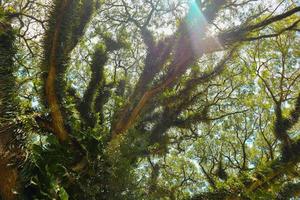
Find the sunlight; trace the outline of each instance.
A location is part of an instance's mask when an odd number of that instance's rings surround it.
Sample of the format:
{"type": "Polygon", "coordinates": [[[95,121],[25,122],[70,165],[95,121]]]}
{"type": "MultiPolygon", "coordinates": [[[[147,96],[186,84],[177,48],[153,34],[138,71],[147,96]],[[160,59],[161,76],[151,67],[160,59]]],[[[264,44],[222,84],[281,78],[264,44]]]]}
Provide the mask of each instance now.
{"type": "MultiPolygon", "coordinates": [[[[195,54],[199,54],[202,52],[203,46],[201,42],[202,39],[206,37],[212,37],[212,34],[209,34],[208,31],[209,25],[205,17],[200,9],[201,4],[200,6],[196,1],[197,0],[191,0],[189,4],[189,10],[187,14],[186,20],[186,24],[188,32],[189,35],[191,39],[190,40],[192,44],[193,52],[194,50],[195,54]]],[[[214,38],[215,42],[221,46],[221,45],[217,38],[214,38]]]]}
{"type": "Polygon", "coordinates": [[[0,0],[0,198],[9,200],[26,199],[149,200],[160,199],[185,200],[208,199],[296,199],[300,193],[300,174],[296,173],[300,165],[300,61],[300,5],[296,1],[274,0],[126,0],[0,0]]]}

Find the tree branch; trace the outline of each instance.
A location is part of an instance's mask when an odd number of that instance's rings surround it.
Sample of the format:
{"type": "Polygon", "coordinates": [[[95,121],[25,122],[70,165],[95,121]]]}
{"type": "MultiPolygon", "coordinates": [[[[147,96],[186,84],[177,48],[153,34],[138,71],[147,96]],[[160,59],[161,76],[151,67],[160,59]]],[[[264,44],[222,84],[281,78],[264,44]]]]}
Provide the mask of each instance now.
{"type": "Polygon", "coordinates": [[[61,143],[70,139],[64,123],[63,113],[61,109],[59,90],[64,85],[61,83],[66,66],[65,65],[68,59],[69,54],[76,45],[79,39],[82,35],[85,27],[92,13],[92,0],[85,0],[82,5],[79,1],[64,0],[55,4],[55,8],[50,17],[50,24],[46,34],[47,36],[45,40],[45,57],[43,67],[47,72],[44,89],[45,89],[45,95],[47,103],[50,109],[50,113],[52,118],[53,128],[54,132],[60,141],[61,143]],[[77,24],[75,22],[70,23],[69,21],[74,19],[73,11],[79,13],[77,24]],[[82,12],[77,11],[78,5],[82,12]],[[67,34],[71,34],[71,37],[68,38],[67,34]],[[76,24],[75,27],[71,24],[76,24]]]}

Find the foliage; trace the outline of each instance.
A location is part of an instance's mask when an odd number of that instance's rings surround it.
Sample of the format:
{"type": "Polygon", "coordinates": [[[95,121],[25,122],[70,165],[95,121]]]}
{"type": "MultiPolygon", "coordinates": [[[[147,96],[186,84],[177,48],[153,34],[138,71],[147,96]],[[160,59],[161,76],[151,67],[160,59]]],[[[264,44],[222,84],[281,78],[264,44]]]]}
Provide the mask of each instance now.
{"type": "Polygon", "coordinates": [[[91,200],[124,199],[132,200],[137,199],[286,199],[299,196],[300,111],[299,28],[299,5],[291,1],[259,1],[247,0],[227,1],[213,0],[179,1],[93,0],[39,0],[35,1],[8,0],[0,2],[0,193],[2,199],[87,199],[91,200]]]}

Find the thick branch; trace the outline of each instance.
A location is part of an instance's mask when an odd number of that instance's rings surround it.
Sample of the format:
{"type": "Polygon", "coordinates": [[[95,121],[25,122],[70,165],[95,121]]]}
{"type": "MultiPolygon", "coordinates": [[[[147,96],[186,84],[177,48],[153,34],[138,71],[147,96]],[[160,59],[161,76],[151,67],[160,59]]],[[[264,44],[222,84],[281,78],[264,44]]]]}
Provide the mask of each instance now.
{"type": "MultiPolygon", "coordinates": [[[[231,31],[225,32],[226,33],[221,33],[218,38],[222,44],[226,44],[234,42],[242,41],[247,40],[247,39],[246,35],[251,32],[265,27],[273,23],[284,19],[287,18],[300,11],[300,7],[296,7],[286,12],[267,19],[253,25],[243,26],[240,28],[236,28],[231,31]]],[[[250,40],[256,40],[261,38],[258,37],[257,38],[253,38],[250,40]]],[[[292,27],[296,26],[294,25],[296,24],[292,24],[292,27]]],[[[287,31],[283,29],[282,32],[283,32],[287,31]]],[[[273,35],[276,36],[277,36],[277,34],[273,35]]],[[[296,25],[298,23],[297,21],[296,25]]]]}
{"type": "Polygon", "coordinates": [[[300,195],[300,182],[296,182],[298,183],[289,183],[285,184],[281,190],[278,194],[276,199],[279,200],[288,200],[294,197],[299,197],[300,195]]]}
{"type": "MultiPolygon", "coordinates": [[[[283,157],[275,160],[265,167],[262,171],[257,173],[255,181],[254,181],[248,186],[247,187],[247,193],[251,193],[268,186],[268,184],[272,184],[273,183],[279,178],[286,174],[292,170],[293,170],[294,166],[300,162],[300,156],[298,155],[292,155],[294,156],[287,157],[283,157]]],[[[300,141],[298,141],[298,142],[291,145],[291,151],[295,152],[299,152],[300,146],[300,141]]]]}
{"type": "MultiPolygon", "coordinates": [[[[204,54],[213,52],[222,49],[221,43],[223,45],[228,45],[233,44],[240,41],[245,38],[245,35],[252,31],[266,26],[274,22],[281,20],[290,16],[300,11],[300,7],[296,7],[296,8],[279,15],[273,17],[256,24],[240,28],[236,30],[220,34],[219,37],[219,42],[215,37],[201,38],[197,41],[191,41],[191,38],[187,35],[185,30],[186,28],[184,24],[178,29],[182,31],[180,36],[175,45],[176,50],[174,52],[174,59],[171,63],[169,69],[168,74],[163,82],[159,84],[144,92],[144,93],[138,101],[132,108],[128,108],[120,118],[117,122],[115,127],[112,132],[113,133],[113,137],[117,135],[126,131],[135,121],[141,111],[144,107],[154,96],[170,86],[186,71],[187,67],[204,54]],[[200,48],[194,51],[192,44],[200,48]]],[[[203,36],[203,33],[197,33],[203,36]]]]}
{"type": "Polygon", "coordinates": [[[45,54],[44,67],[48,73],[45,82],[45,95],[52,119],[54,132],[62,143],[63,142],[69,140],[69,136],[64,123],[63,114],[61,108],[59,92],[63,86],[62,81],[66,67],[66,64],[68,60],[69,54],[75,46],[82,35],[86,24],[92,13],[92,0],[87,0],[83,2],[67,0],[62,0],[64,1],[58,2],[50,18],[52,20],[49,26],[47,33],[45,48],[45,54]],[[74,16],[74,12],[79,12],[78,16],[74,16]],[[71,33],[71,37],[66,36],[71,33]],[[72,23],[69,22],[73,19],[72,23]],[[80,8],[80,11],[76,10],[80,8]]]}
{"type": "Polygon", "coordinates": [[[80,104],[78,109],[82,118],[83,118],[84,122],[91,127],[93,127],[95,123],[95,113],[93,109],[94,104],[97,93],[98,90],[100,86],[104,84],[104,66],[108,58],[107,56],[107,52],[102,48],[101,47],[97,47],[93,56],[91,67],[92,74],[91,79],[87,88],[85,92],[82,100],[80,104]]]}

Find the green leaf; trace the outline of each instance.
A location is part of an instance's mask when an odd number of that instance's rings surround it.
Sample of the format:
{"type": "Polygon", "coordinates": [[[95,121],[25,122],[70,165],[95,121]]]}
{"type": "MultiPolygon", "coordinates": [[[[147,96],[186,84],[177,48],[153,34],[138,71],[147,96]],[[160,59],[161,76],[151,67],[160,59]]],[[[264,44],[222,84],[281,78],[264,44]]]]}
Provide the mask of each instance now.
{"type": "Polygon", "coordinates": [[[68,200],[69,198],[68,194],[62,186],[59,191],[59,196],[61,200],[68,200]]]}

